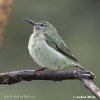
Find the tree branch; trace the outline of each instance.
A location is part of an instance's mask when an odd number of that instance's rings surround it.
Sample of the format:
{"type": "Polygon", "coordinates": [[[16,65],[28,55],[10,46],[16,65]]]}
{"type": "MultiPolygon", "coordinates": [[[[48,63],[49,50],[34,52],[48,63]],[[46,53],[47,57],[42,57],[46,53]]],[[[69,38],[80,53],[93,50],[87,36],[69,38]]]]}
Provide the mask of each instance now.
{"type": "Polygon", "coordinates": [[[100,100],[100,89],[91,81],[93,80],[82,78],[84,79],[81,79],[82,82],[85,87],[91,91],[91,93],[93,93],[96,97],[98,100],[100,100]]]}
{"type": "Polygon", "coordinates": [[[95,75],[93,73],[86,71],[82,71],[78,70],[74,71],[75,70],[62,71],[50,70],[42,69],[42,70],[40,69],[38,70],[25,70],[15,71],[3,73],[0,73],[0,84],[9,84],[9,85],[23,81],[39,80],[48,80],[59,81],[73,79],[79,79],[87,89],[89,89],[96,97],[97,98],[100,100],[100,89],[97,87],[95,85],[92,81],[95,75]]]}

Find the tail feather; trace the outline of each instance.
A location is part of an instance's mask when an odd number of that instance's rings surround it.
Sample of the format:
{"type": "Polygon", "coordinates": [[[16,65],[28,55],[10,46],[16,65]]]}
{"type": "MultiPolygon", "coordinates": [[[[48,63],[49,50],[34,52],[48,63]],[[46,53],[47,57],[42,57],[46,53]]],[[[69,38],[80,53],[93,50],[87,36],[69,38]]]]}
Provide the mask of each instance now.
{"type": "Polygon", "coordinates": [[[78,63],[76,66],[77,67],[82,70],[84,71],[88,71],[78,63]]]}
{"type": "Polygon", "coordinates": [[[83,67],[77,62],[71,62],[71,66],[74,67],[81,69],[79,70],[88,71],[83,67]]]}

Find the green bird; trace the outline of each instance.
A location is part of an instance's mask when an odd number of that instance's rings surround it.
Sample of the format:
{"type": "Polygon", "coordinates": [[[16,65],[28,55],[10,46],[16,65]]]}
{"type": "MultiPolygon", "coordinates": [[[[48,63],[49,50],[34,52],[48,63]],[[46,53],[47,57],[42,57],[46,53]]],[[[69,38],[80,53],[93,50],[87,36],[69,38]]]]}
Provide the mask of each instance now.
{"type": "Polygon", "coordinates": [[[30,56],[32,57],[34,61],[42,67],[44,68],[45,67],[49,69],[62,69],[64,67],[73,66],[71,67],[76,67],[82,70],[85,70],[78,62],[76,58],[73,55],[68,49],[65,43],[61,38],[58,33],[56,29],[53,25],[48,22],[45,21],[35,22],[29,19],[25,18],[25,20],[29,22],[31,25],[32,23],[33,28],[33,32],[30,37],[29,39],[28,48],[30,56]]]}

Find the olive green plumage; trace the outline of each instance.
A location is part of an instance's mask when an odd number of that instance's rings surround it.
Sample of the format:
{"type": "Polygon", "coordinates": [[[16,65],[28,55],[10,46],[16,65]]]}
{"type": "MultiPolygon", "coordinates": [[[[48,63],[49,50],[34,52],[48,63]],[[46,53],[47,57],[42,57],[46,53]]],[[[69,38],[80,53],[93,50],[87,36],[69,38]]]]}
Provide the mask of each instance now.
{"type": "Polygon", "coordinates": [[[68,49],[65,43],[61,38],[58,33],[56,29],[53,25],[49,23],[44,21],[38,22],[33,22],[32,20],[26,19],[25,20],[32,24],[34,28],[33,27],[33,32],[31,36],[30,37],[28,45],[28,49],[31,56],[37,64],[38,64],[42,67],[46,67],[50,69],[57,69],[59,68],[71,66],[81,68],[79,69],[85,70],[78,62],[76,58],[73,55],[68,49]]]}

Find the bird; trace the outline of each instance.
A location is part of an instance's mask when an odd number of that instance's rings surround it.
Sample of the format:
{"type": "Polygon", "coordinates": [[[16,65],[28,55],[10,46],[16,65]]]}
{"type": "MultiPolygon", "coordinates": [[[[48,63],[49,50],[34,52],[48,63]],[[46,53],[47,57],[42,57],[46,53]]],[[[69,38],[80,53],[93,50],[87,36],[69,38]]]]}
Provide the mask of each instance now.
{"type": "Polygon", "coordinates": [[[65,42],[63,40],[59,35],[55,27],[50,23],[46,21],[44,21],[34,22],[33,20],[26,18],[23,19],[25,20],[31,24],[33,28],[33,32],[30,37],[29,39],[28,46],[29,53],[33,60],[42,68],[55,69],[59,70],[69,66],[70,67],[74,67],[85,71],[86,69],[81,66],[78,61],[73,55],[67,47],[65,42]]]}

